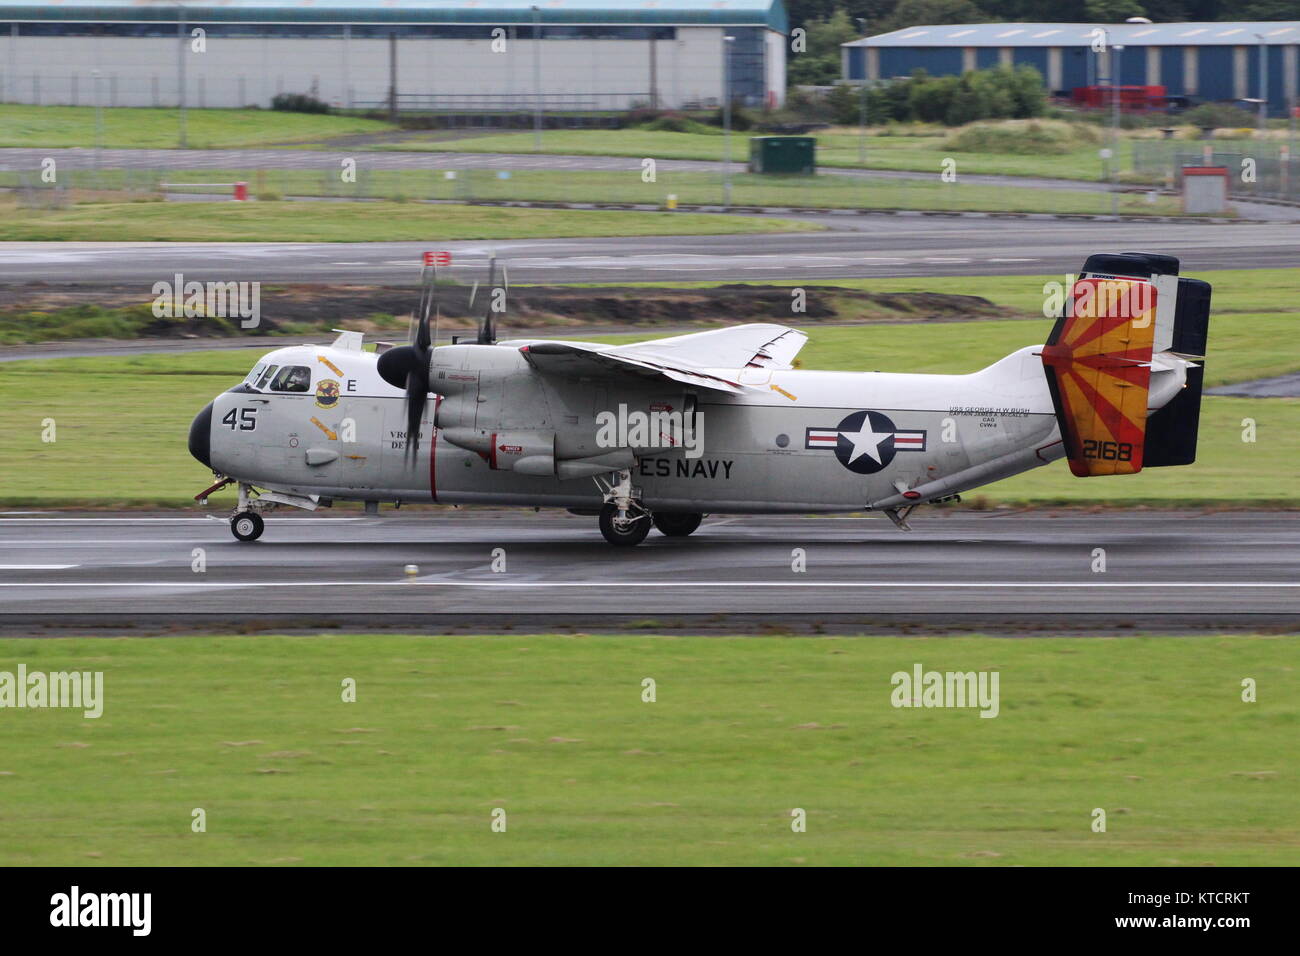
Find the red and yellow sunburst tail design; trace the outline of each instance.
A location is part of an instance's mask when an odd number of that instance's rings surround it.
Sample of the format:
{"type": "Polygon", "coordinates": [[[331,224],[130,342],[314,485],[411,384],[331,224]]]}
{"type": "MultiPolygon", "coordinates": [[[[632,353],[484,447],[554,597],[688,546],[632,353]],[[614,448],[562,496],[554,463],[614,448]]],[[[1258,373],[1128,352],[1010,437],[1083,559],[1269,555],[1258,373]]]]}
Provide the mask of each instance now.
{"type": "Polygon", "coordinates": [[[1057,323],[1042,355],[1071,471],[1078,477],[1136,473],[1142,469],[1155,325],[1156,289],[1152,282],[1087,278],[1076,281],[1064,315],[1057,323]]]}

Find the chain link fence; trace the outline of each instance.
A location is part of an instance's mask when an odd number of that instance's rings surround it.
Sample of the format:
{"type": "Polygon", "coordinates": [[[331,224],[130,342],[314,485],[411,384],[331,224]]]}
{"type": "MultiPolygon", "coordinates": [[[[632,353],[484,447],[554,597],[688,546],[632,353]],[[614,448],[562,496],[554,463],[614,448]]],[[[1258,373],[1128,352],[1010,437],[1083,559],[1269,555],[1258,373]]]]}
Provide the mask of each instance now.
{"type": "Polygon", "coordinates": [[[1162,180],[1171,188],[1182,191],[1182,167],[1219,166],[1227,168],[1229,197],[1241,199],[1267,199],[1300,202],[1300,159],[1291,143],[1283,141],[1204,141],[1199,143],[1168,141],[1138,141],[1133,142],[1134,172],[1145,178],[1162,180]]]}
{"type": "MultiPolygon", "coordinates": [[[[95,168],[92,149],[81,157],[61,160],[54,180],[43,176],[41,168],[0,168],[0,189],[13,194],[20,206],[32,209],[59,208],[75,203],[234,198],[235,183],[246,183],[249,200],[264,201],[504,202],[547,203],[662,209],[729,206],[786,209],[819,208],[843,211],[886,209],[939,213],[982,212],[1005,214],[1035,213],[1109,215],[1113,198],[1107,191],[1011,187],[964,181],[943,182],[939,176],[847,175],[830,171],[812,177],[747,174],[739,163],[729,175],[718,169],[655,169],[653,163],[633,160],[593,169],[543,156],[528,169],[493,166],[422,166],[413,155],[410,168],[376,169],[367,165],[365,152],[342,166],[332,157],[314,168],[157,167],[95,168]]],[[[1121,215],[1170,215],[1179,213],[1177,200],[1139,191],[1118,197],[1121,215]]]]}

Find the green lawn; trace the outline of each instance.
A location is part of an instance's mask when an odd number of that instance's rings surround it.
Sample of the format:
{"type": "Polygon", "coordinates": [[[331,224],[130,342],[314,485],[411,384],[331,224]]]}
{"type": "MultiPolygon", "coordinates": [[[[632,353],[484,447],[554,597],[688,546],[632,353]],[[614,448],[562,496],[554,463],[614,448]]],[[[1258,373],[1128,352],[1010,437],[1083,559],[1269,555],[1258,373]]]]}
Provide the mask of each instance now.
{"type": "Polygon", "coordinates": [[[823,227],[793,220],[728,217],[704,214],[480,207],[386,202],[346,204],[278,201],[249,203],[216,203],[190,206],[159,202],[82,204],[60,209],[29,209],[1,204],[0,241],[162,241],[351,242],[415,240],[449,240],[654,235],[702,235],[813,231],[823,227]]]}
{"type": "Polygon", "coordinates": [[[9,710],[0,740],[0,863],[11,866],[216,865],[1078,865],[1173,866],[1289,865],[1300,848],[1300,792],[1294,739],[1300,723],[1299,637],[954,638],[606,637],[598,636],[424,637],[319,635],[124,639],[0,639],[0,669],[102,671],[106,705],[97,721],[71,710],[9,710]],[[891,706],[891,675],[920,663],[925,670],[999,672],[999,714],[986,720],[974,709],[901,709],[891,706]],[[1244,677],[1258,681],[1258,703],[1240,701],[1244,677]],[[1093,808],[1107,811],[1106,833],[1092,832],[1093,808]],[[340,701],[344,678],[356,680],[356,702],[340,701]],[[795,807],[807,812],[806,833],[791,832],[795,807]],[[190,829],[195,807],[206,812],[206,833],[190,829]],[[642,680],[654,679],[656,702],[642,703],[642,680]],[[507,812],[505,833],[490,830],[496,808],[507,812]]]}
{"type": "MultiPolygon", "coordinates": [[[[247,182],[255,199],[301,196],[409,200],[520,200],[550,202],[596,202],[664,205],[671,194],[682,204],[721,204],[724,200],[724,181],[719,173],[658,170],[655,182],[644,182],[639,171],[512,171],[504,178],[494,170],[459,170],[455,179],[447,179],[443,170],[366,170],[363,159],[356,183],[343,183],[335,170],[171,170],[164,174],[170,193],[230,193],[204,184],[247,182]]],[[[776,177],[740,174],[731,178],[731,202],[736,205],[959,211],[989,211],[1111,214],[1110,195],[1079,190],[1000,187],[968,183],[874,177],[870,179],[827,174],[810,177],[776,177]]],[[[66,174],[63,181],[74,188],[147,190],[155,188],[156,175],[146,181],[139,170],[85,170],[66,174]]],[[[1180,203],[1174,198],[1129,193],[1120,195],[1119,212],[1134,215],[1182,215],[1180,203]]],[[[0,184],[18,181],[19,173],[0,173],[0,184]]]]}
{"type": "MultiPolygon", "coordinates": [[[[271,337],[246,350],[95,359],[37,360],[0,364],[0,463],[0,505],[182,505],[206,483],[207,472],[187,455],[185,438],[190,420],[207,401],[242,378],[262,351],[277,347],[271,337]],[[41,443],[41,422],[51,416],[58,422],[58,442],[41,443]],[[88,401],[86,396],[113,395],[113,401],[88,401]]],[[[1060,463],[982,489],[978,494],[990,502],[1038,503],[1141,502],[1171,505],[1257,505],[1294,500],[1294,462],[1300,458],[1300,400],[1207,398],[1203,406],[1198,463],[1190,467],[1155,469],[1123,478],[1078,480],[1060,463]],[[1258,442],[1241,442],[1242,419],[1257,420],[1258,442]]],[[[801,357],[804,368],[943,373],[973,371],[1020,347],[1043,341],[1051,323],[1042,317],[959,323],[883,324],[814,328],[801,357]]],[[[1212,321],[1207,379],[1210,384],[1259,377],[1295,369],[1295,356],[1282,347],[1296,319],[1291,315],[1223,312],[1212,321]]],[[[1030,305],[1043,280],[1021,277],[941,280],[956,283],[962,291],[1030,305]],[[993,288],[1000,282],[1006,290],[1004,299],[993,288]]],[[[1258,307],[1280,291],[1279,281],[1270,275],[1257,286],[1237,286],[1209,272],[1219,291],[1218,304],[1227,310],[1235,303],[1258,307]]],[[[935,288],[936,280],[866,280],[877,288],[935,288]]],[[[612,341],[654,336],[639,336],[602,337],[612,341]]]]}
{"type": "MultiPolygon", "coordinates": [[[[1017,155],[994,153],[954,152],[944,146],[945,136],[873,135],[867,137],[867,168],[905,170],[939,173],[944,158],[955,158],[958,172],[1030,176],[1099,181],[1103,176],[1097,145],[1082,146],[1064,155],[1017,155]]],[[[721,161],[726,149],[722,135],[631,130],[556,130],[544,132],[542,153],[572,155],[604,155],[721,161]]],[[[534,153],[531,133],[493,133],[450,141],[405,141],[399,144],[379,144],[376,149],[465,152],[534,153]]],[[[860,168],[858,135],[849,131],[817,135],[819,165],[860,168]]],[[[731,155],[734,162],[748,159],[748,133],[732,133],[731,155]]],[[[1131,169],[1131,141],[1121,140],[1121,169],[1131,169]]]]}
{"type": "MultiPolygon", "coordinates": [[[[346,116],[320,115],[249,109],[190,109],[185,112],[188,148],[246,148],[291,143],[309,143],[326,137],[385,132],[394,129],[389,123],[346,116]]],[[[93,107],[0,105],[0,147],[93,147],[96,143],[96,111],[93,107]]],[[[163,149],[179,147],[179,114],[175,108],[117,108],[104,108],[101,145],[107,148],[163,149]]],[[[87,88],[86,99],[93,99],[93,91],[87,88]]]]}

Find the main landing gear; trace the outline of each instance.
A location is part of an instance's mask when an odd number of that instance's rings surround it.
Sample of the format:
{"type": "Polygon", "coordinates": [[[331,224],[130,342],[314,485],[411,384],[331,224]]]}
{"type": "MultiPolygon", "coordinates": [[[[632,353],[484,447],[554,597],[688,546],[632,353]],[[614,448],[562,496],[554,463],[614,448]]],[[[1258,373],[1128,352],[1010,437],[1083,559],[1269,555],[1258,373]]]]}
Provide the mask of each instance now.
{"type": "Polygon", "coordinates": [[[653,515],[653,522],[656,529],[666,536],[673,537],[685,537],[697,530],[703,520],[703,514],[697,513],[665,512],[658,512],[653,515]]]}
{"type": "Polygon", "coordinates": [[[653,514],[640,503],[638,491],[632,486],[630,471],[613,472],[618,481],[610,483],[599,478],[595,479],[601,488],[605,501],[599,516],[600,530],[608,543],[621,547],[632,547],[642,542],[648,534],[651,524],[663,534],[670,537],[686,537],[699,527],[703,517],[701,513],[663,512],[653,514]]]}
{"type": "Polygon", "coordinates": [[[632,547],[642,542],[648,534],[652,515],[638,502],[638,491],[632,487],[630,470],[622,470],[612,473],[618,480],[611,483],[598,477],[594,479],[602,491],[605,502],[600,513],[599,524],[602,534],[610,545],[622,547],[632,547]]]}

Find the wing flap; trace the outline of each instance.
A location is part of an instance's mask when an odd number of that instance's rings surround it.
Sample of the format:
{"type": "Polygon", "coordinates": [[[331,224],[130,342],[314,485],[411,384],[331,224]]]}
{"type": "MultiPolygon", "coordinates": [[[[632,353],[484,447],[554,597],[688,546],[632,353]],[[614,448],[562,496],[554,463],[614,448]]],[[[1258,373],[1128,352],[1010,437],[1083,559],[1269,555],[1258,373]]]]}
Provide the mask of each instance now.
{"type": "Polygon", "coordinates": [[[788,368],[808,338],[803,332],[774,324],[754,323],[627,345],[613,346],[582,342],[538,341],[503,343],[517,345],[532,366],[542,372],[573,377],[619,378],[628,375],[665,379],[684,384],[736,394],[745,390],[738,380],[740,370],[749,367],[788,368]]]}
{"type": "Polygon", "coordinates": [[[631,375],[652,379],[657,378],[733,394],[740,394],[744,389],[739,383],[700,369],[676,368],[641,359],[616,354],[605,347],[586,343],[552,342],[531,343],[521,346],[520,350],[530,364],[539,371],[574,378],[588,377],[618,379],[631,375]]]}

